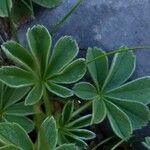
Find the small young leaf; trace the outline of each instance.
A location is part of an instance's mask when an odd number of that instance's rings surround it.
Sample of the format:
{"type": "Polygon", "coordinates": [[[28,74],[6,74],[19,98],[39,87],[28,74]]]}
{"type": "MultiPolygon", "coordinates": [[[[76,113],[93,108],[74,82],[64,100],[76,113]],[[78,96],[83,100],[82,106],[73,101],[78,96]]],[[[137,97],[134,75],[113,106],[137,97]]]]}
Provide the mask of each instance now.
{"type": "Polygon", "coordinates": [[[91,123],[92,115],[85,115],[87,116],[80,117],[80,118],[73,121],[68,124],[67,123],[67,127],[70,127],[72,129],[77,128],[81,128],[89,126],[91,123]]]}
{"type": "Polygon", "coordinates": [[[46,0],[33,0],[33,2],[34,2],[41,6],[48,8],[53,8],[59,5],[64,1],[62,0],[50,0],[52,1],[46,0]]]}
{"type": "Polygon", "coordinates": [[[88,140],[92,139],[96,137],[95,133],[92,132],[86,129],[74,129],[69,131],[74,135],[75,135],[80,139],[84,140],[88,140]]]}
{"type": "Polygon", "coordinates": [[[91,84],[87,82],[79,82],[81,83],[77,83],[74,87],[73,89],[75,93],[75,95],[84,100],[90,100],[95,98],[98,94],[94,86],[91,84]]]}
{"type": "Polygon", "coordinates": [[[29,137],[25,131],[22,127],[15,123],[0,123],[0,139],[3,143],[7,145],[8,144],[12,144],[20,148],[22,148],[22,150],[33,150],[33,145],[29,137]]]}
{"type": "Polygon", "coordinates": [[[78,47],[77,43],[70,37],[64,36],[66,37],[62,37],[56,44],[53,51],[49,67],[48,68],[47,77],[49,77],[53,75],[53,74],[57,74],[58,73],[67,65],[75,58],[78,53],[79,48],[78,47]]]}
{"type": "Polygon", "coordinates": [[[64,144],[55,149],[58,150],[77,150],[76,146],[74,145],[76,144],[64,144]]]}
{"type": "Polygon", "coordinates": [[[132,133],[132,126],[130,121],[127,115],[115,105],[109,101],[105,100],[105,102],[107,110],[107,115],[110,122],[112,128],[116,135],[121,138],[126,140],[127,139],[129,138],[132,133]]]}
{"type": "Polygon", "coordinates": [[[49,150],[55,150],[55,149],[57,142],[57,132],[56,123],[53,117],[47,117],[44,122],[43,122],[40,130],[39,139],[39,150],[44,150],[42,149],[49,150]]]}
{"type": "Polygon", "coordinates": [[[132,51],[128,51],[128,52],[119,53],[115,54],[115,55],[112,62],[111,67],[109,71],[108,75],[104,84],[103,87],[105,90],[109,90],[115,88],[119,86],[126,81],[127,81],[132,74],[135,69],[135,56],[132,51]]]}
{"type": "Polygon", "coordinates": [[[35,64],[32,56],[28,51],[19,44],[13,41],[9,41],[5,43],[1,46],[6,55],[14,61],[14,62],[19,64],[23,66],[24,67],[28,68],[33,69],[35,64]]]}
{"type": "MultiPolygon", "coordinates": [[[[33,26],[33,27],[28,29],[27,36],[29,46],[31,51],[33,55],[39,63],[39,66],[40,64],[42,70],[46,69],[46,68],[48,64],[49,54],[50,56],[51,42],[52,42],[51,37],[48,31],[44,26],[40,25],[35,25],[37,26],[33,26]]],[[[42,72],[43,74],[43,71],[42,72]]]]}
{"type": "Polygon", "coordinates": [[[125,84],[119,87],[108,92],[107,91],[107,96],[114,98],[126,100],[131,101],[135,101],[147,104],[148,102],[149,104],[150,98],[150,77],[144,77],[140,78],[125,84]]]}
{"type": "Polygon", "coordinates": [[[83,77],[86,71],[85,60],[83,59],[78,59],[76,60],[67,66],[60,74],[53,77],[52,80],[53,82],[58,83],[66,84],[71,83],[77,82],[79,80],[83,77]]]}
{"type": "Polygon", "coordinates": [[[100,123],[101,122],[105,119],[107,111],[106,113],[106,107],[103,99],[95,98],[93,101],[92,107],[93,105],[92,112],[93,110],[92,115],[92,121],[90,122],[95,123],[100,123]]]}
{"type": "Polygon", "coordinates": [[[104,82],[108,72],[108,59],[104,51],[98,48],[89,48],[87,52],[86,59],[87,62],[89,62],[88,64],[88,69],[91,75],[91,76],[97,87],[97,88],[101,88],[104,82]],[[95,60],[93,59],[100,56],[103,56],[99,58],[95,60]],[[95,61],[91,62],[90,61],[94,60],[95,61]]]}
{"type": "Polygon", "coordinates": [[[24,70],[14,66],[8,67],[10,66],[8,66],[0,68],[0,80],[6,84],[11,87],[16,87],[16,88],[20,87],[24,87],[33,85],[34,83],[33,77],[32,74],[24,70]]]}
{"type": "Polygon", "coordinates": [[[72,112],[73,114],[74,106],[74,102],[68,102],[64,107],[62,114],[62,121],[64,124],[70,120],[71,118],[72,112]]]}
{"type": "Polygon", "coordinates": [[[25,105],[32,105],[38,102],[41,98],[43,93],[43,89],[42,85],[38,84],[39,85],[35,85],[32,89],[27,96],[25,100],[25,105]]]}
{"type": "Polygon", "coordinates": [[[73,91],[72,91],[69,89],[63,86],[50,82],[46,84],[48,90],[53,93],[57,95],[58,96],[59,96],[63,98],[71,97],[73,95],[73,91]]]}

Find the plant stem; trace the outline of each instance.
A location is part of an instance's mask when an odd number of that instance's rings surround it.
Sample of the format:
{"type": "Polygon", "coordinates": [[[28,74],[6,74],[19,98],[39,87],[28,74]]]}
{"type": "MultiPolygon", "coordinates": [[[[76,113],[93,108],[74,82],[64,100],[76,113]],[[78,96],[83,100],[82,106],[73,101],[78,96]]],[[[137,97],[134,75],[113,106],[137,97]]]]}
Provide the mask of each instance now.
{"type": "Polygon", "coordinates": [[[91,149],[93,150],[97,150],[97,148],[106,143],[114,138],[114,136],[113,136],[111,137],[110,137],[102,141],[93,148],[91,149]]]}
{"type": "Polygon", "coordinates": [[[111,51],[106,53],[107,54],[103,54],[99,56],[98,56],[91,60],[85,63],[87,63],[88,64],[93,62],[97,59],[101,58],[105,56],[109,56],[115,54],[115,53],[119,53],[133,50],[134,51],[141,49],[140,50],[150,49],[150,46],[138,46],[140,47],[126,48],[121,48],[114,50],[111,51]]]}
{"type": "Polygon", "coordinates": [[[10,23],[12,34],[12,35],[17,43],[18,41],[19,43],[18,35],[17,34],[17,30],[12,18],[11,13],[11,11],[9,7],[9,3],[8,0],[6,0],[6,3],[8,15],[10,23]]]}
{"type": "Polygon", "coordinates": [[[89,101],[86,103],[78,109],[72,114],[72,117],[74,117],[78,115],[79,114],[84,111],[91,106],[92,102],[93,101],[89,101]]]}
{"type": "Polygon", "coordinates": [[[120,141],[115,145],[110,149],[113,150],[114,150],[125,141],[123,140],[120,141]]]}
{"type": "Polygon", "coordinates": [[[43,93],[44,103],[46,114],[47,116],[51,116],[51,113],[52,109],[51,111],[52,107],[51,104],[49,100],[48,93],[47,95],[47,91],[48,90],[44,89],[44,95],[43,93]]]}
{"type": "Polygon", "coordinates": [[[74,14],[74,12],[77,8],[79,5],[83,0],[78,0],[77,2],[65,16],[57,23],[56,22],[56,26],[55,24],[51,32],[51,36],[52,35],[58,31],[64,24],[66,20],[70,17],[73,12],[74,14]]]}

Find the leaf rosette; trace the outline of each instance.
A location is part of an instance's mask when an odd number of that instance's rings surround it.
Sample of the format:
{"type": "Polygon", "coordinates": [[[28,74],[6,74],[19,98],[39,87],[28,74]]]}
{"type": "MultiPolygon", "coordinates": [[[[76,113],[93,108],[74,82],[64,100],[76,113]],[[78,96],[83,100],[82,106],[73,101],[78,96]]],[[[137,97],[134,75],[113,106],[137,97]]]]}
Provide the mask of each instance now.
{"type": "Polygon", "coordinates": [[[3,44],[2,47],[3,50],[8,57],[14,61],[17,66],[5,66],[0,69],[0,80],[7,85],[11,87],[17,88],[26,87],[32,87],[25,99],[25,105],[32,105],[38,102],[42,98],[44,90],[47,90],[54,94],[63,98],[71,97],[73,94],[72,90],[64,86],[66,84],[71,84],[76,82],[82,78],[86,71],[85,59],[81,58],[74,60],[78,53],[79,49],[77,44],[75,40],[74,40],[69,36],[65,36],[58,40],[52,51],[51,45],[52,41],[51,36],[48,31],[44,26],[40,25],[36,25],[28,29],[27,36],[28,43],[30,51],[27,50],[19,44],[13,41],[9,41],[3,44]]]}
{"type": "Polygon", "coordinates": [[[113,59],[111,66],[109,67],[108,58],[103,50],[96,48],[89,48],[87,52],[86,58],[88,66],[88,70],[90,74],[94,84],[86,82],[81,82],[76,84],[73,89],[76,95],[80,98],[86,100],[92,100],[92,123],[99,123],[103,121],[107,117],[110,123],[113,130],[117,136],[123,139],[128,139],[132,133],[133,130],[138,129],[147,124],[149,120],[150,115],[149,110],[146,104],[148,104],[150,100],[150,76],[140,78],[129,82],[125,83],[130,77],[133,73],[135,68],[135,62],[136,64],[135,56],[132,51],[128,51],[119,53],[116,53],[113,59]]]}

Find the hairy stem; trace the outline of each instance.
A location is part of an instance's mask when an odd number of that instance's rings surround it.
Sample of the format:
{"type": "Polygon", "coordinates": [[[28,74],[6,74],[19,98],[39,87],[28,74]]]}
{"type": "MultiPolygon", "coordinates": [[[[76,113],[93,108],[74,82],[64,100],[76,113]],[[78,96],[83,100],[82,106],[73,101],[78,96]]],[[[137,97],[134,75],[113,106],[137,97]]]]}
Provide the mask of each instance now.
{"type": "Polygon", "coordinates": [[[87,63],[88,64],[94,62],[96,60],[105,56],[109,56],[115,54],[116,53],[120,53],[128,51],[129,51],[133,50],[131,51],[141,50],[150,49],[150,46],[138,46],[140,47],[126,48],[121,48],[114,50],[111,51],[106,53],[107,54],[103,54],[99,56],[98,56],[91,60],[85,63],[87,63]]]}
{"type": "Polygon", "coordinates": [[[47,116],[51,116],[51,113],[52,109],[51,111],[52,107],[51,104],[49,100],[48,93],[47,95],[47,91],[48,90],[44,89],[44,93],[43,97],[44,99],[44,103],[46,114],[47,116]]]}
{"type": "Polygon", "coordinates": [[[125,141],[123,140],[120,141],[115,145],[110,149],[113,150],[114,150],[125,141]]]}
{"type": "Polygon", "coordinates": [[[104,140],[99,143],[93,148],[91,149],[93,150],[97,150],[97,148],[98,148],[102,145],[106,143],[114,138],[114,136],[110,137],[104,140]]]}
{"type": "Polygon", "coordinates": [[[92,102],[93,101],[89,101],[86,103],[78,109],[72,114],[72,117],[74,117],[78,115],[79,114],[84,111],[91,106],[92,102]]]}
{"type": "Polygon", "coordinates": [[[57,23],[56,22],[56,26],[55,24],[51,32],[51,36],[52,35],[58,31],[64,24],[68,18],[73,14],[71,13],[75,13],[74,12],[77,8],[79,5],[83,0],[78,0],[77,2],[65,16],[57,23]]]}

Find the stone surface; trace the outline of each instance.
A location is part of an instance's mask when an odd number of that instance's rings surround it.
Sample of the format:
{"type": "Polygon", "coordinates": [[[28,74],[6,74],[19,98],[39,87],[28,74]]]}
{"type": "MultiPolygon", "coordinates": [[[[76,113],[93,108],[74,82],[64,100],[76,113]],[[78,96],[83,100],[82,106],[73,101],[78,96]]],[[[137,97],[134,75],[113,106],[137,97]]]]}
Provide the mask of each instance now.
{"type": "MultiPolygon", "coordinates": [[[[115,49],[121,46],[125,46],[132,47],[144,45],[150,45],[150,0],[84,0],[73,15],[69,19],[65,24],[61,30],[54,35],[54,41],[63,35],[71,35],[76,39],[79,44],[80,48],[85,49],[89,47],[95,46],[100,47],[107,51],[110,50],[115,49]]],[[[40,9],[36,9],[36,18],[28,23],[22,26],[19,30],[19,34],[21,41],[24,45],[26,40],[25,35],[27,28],[35,24],[43,24],[51,31],[53,25],[62,17],[67,13],[77,0],[65,0],[64,4],[57,8],[52,10],[39,8],[40,9]]],[[[150,54],[150,49],[148,50],[144,50],[136,52],[137,58],[137,68],[134,77],[139,77],[147,75],[150,75],[150,60],[149,62],[150,54]]],[[[139,135],[143,135],[145,134],[150,136],[150,128],[146,127],[143,131],[139,131],[139,135]]]]}

